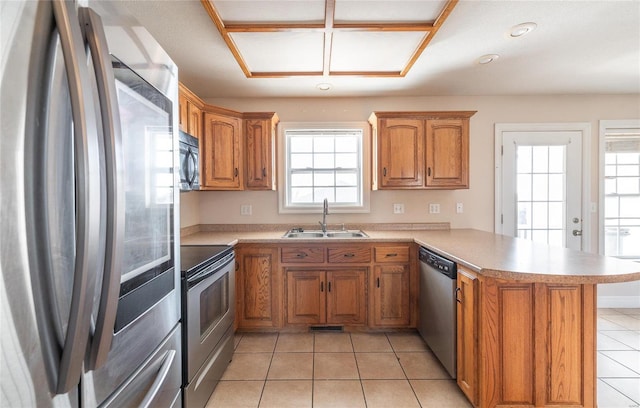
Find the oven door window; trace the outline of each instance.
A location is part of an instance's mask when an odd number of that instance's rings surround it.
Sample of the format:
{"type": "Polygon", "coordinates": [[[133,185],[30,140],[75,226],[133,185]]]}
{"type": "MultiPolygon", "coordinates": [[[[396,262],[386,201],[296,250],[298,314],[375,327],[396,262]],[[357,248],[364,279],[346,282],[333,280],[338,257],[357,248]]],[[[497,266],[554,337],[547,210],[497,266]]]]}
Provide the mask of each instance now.
{"type": "Polygon", "coordinates": [[[229,274],[225,272],[224,276],[217,280],[212,284],[201,292],[200,297],[200,336],[202,340],[215,328],[220,320],[229,312],[229,274]]]}

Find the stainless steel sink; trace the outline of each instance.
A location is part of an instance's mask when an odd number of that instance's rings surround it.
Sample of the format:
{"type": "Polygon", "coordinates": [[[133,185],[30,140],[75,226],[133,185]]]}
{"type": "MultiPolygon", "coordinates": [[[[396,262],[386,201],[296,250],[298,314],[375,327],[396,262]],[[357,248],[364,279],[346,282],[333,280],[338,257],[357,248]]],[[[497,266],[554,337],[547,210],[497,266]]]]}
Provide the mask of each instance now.
{"type": "Polygon", "coordinates": [[[342,230],[328,231],[325,233],[320,230],[313,230],[301,231],[297,229],[294,229],[287,232],[282,238],[315,238],[319,239],[330,238],[365,238],[369,236],[361,230],[342,230]]]}

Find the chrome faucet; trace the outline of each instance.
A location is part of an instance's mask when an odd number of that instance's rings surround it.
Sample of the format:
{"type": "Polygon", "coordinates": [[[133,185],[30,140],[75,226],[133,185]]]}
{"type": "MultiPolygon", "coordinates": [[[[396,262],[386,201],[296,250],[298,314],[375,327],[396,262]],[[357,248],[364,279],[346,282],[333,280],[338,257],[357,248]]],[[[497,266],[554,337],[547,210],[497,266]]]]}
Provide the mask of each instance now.
{"type": "Polygon", "coordinates": [[[328,201],[326,197],[323,202],[323,215],[321,223],[319,220],[319,223],[324,234],[327,230],[326,216],[330,213],[328,213],[328,201]]]}

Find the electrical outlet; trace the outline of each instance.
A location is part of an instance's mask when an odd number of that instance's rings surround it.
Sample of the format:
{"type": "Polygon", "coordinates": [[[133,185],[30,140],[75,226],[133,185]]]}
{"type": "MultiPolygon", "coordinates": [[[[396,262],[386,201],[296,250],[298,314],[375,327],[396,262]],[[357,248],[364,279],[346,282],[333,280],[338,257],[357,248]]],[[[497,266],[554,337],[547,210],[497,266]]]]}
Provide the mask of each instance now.
{"type": "Polygon", "coordinates": [[[460,202],[456,204],[456,213],[463,213],[463,203],[460,203],[460,202]]]}
{"type": "Polygon", "coordinates": [[[240,212],[241,215],[246,216],[251,215],[252,213],[252,206],[250,205],[241,205],[240,212]]]}
{"type": "Polygon", "coordinates": [[[429,206],[429,213],[433,214],[437,214],[440,213],[440,204],[436,203],[430,203],[429,206]]]}
{"type": "Polygon", "coordinates": [[[405,212],[404,208],[404,204],[400,203],[396,203],[398,204],[393,204],[393,213],[396,214],[402,214],[405,212]]]}

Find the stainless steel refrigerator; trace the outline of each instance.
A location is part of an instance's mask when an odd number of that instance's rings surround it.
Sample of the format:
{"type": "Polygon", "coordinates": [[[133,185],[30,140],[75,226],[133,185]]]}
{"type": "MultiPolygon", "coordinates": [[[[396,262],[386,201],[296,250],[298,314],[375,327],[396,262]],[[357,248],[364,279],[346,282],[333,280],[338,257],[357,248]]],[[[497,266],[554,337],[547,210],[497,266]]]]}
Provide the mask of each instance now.
{"type": "Polygon", "coordinates": [[[1,256],[0,303],[0,407],[181,406],[181,357],[179,259],[178,180],[178,68],[142,26],[118,9],[122,2],[82,0],[73,2],[47,1],[0,1],[1,28],[0,173],[1,188],[0,239],[1,256]]]}

